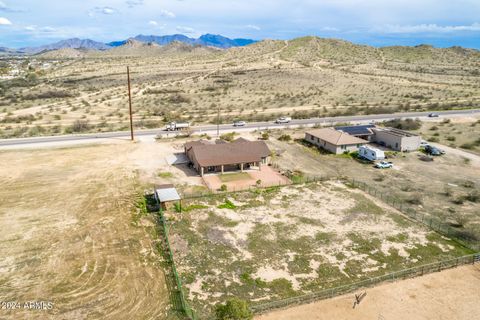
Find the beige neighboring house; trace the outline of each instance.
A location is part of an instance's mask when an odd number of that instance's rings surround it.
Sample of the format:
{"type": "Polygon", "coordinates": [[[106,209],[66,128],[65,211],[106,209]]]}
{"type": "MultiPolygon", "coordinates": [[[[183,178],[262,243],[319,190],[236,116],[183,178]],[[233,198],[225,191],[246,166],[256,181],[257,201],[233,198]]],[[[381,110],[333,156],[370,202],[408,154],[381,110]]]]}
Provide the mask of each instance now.
{"type": "Polygon", "coordinates": [[[368,141],[361,139],[344,132],[336,130],[332,128],[323,128],[321,129],[316,129],[309,131],[305,133],[305,140],[321,148],[333,153],[337,154],[341,154],[347,152],[357,151],[360,146],[370,143],[368,141]]]}
{"type": "Polygon", "coordinates": [[[374,134],[372,140],[376,143],[383,146],[396,151],[414,151],[420,148],[421,141],[421,136],[410,132],[394,128],[375,128],[371,130],[375,133],[374,134]]]}

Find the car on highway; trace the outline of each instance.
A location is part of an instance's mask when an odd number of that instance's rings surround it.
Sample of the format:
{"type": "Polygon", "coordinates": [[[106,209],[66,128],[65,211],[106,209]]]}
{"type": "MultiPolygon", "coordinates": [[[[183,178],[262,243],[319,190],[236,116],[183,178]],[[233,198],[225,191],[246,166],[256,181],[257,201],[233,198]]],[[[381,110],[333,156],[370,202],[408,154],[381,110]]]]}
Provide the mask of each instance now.
{"type": "Polygon", "coordinates": [[[234,127],[242,127],[246,125],[246,122],[245,121],[237,120],[239,121],[234,121],[233,124],[234,127]]]}
{"type": "Polygon", "coordinates": [[[383,161],[379,161],[381,162],[377,162],[374,166],[375,168],[384,169],[391,168],[393,167],[393,163],[391,162],[383,161]]]}
{"type": "Polygon", "coordinates": [[[288,123],[292,120],[291,117],[281,117],[277,119],[276,118],[275,123],[280,124],[288,123]]]}
{"type": "Polygon", "coordinates": [[[439,114],[435,113],[430,113],[429,112],[428,117],[432,117],[430,118],[435,117],[439,117],[439,114]]]}

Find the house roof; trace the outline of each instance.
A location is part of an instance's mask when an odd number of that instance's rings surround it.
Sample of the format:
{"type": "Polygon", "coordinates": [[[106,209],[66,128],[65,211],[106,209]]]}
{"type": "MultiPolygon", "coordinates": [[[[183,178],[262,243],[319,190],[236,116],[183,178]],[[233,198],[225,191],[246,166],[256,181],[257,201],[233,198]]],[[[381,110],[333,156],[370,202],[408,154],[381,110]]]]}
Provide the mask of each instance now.
{"type": "Polygon", "coordinates": [[[365,135],[373,135],[373,133],[371,129],[375,128],[375,125],[371,124],[367,124],[369,125],[365,125],[345,126],[339,126],[335,127],[335,130],[344,132],[354,136],[365,135]]]}
{"type": "Polygon", "coordinates": [[[320,129],[317,129],[306,132],[311,135],[327,142],[334,145],[338,146],[342,145],[363,144],[368,143],[368,141],[358,138],[341,131],[338,131],[332,128],[324,128],[320,129]]]}
{"type": "Polygon", "coordinates": [[[264,157],[268,157],[271,153],[268,147],[264,141],[252,141],[246,140],[244,141],[237,141],[233,143],[217,144],[193,144],[188,150],[193,153],[193,160],[197,162],[202,167],[216,166],[234,164],[258,162],[264,157]]]}
{"type": "Polygon", "coordinates": [[[165,202],[174,201],[180,200],[180,196],[175,188],[172,184],[167,184],[165,185],[160,185],[155,187],[155,193],[157,197],[157,198],[161,203],[165,202]]]}

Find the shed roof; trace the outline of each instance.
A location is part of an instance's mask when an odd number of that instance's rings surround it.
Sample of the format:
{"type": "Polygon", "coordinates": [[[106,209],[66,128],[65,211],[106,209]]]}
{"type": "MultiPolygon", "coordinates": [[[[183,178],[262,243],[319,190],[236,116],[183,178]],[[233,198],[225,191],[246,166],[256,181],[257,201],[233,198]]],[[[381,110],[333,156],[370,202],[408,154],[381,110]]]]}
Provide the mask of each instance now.
{"type": "Polygon", "coordinates": [[[337,126],[336,125],[335,130],[342,131],[349,134],[354,136],[365,135],[373,135],[373,133],[371,129],[375,128],[375,125],[371,124],[367,124],[368,125],[343,126],[337,126]]]}
{"type": "Polygon", "coordinates": [[[190,144],[187,150],[193,152],[195,161],[202,167],[216,166],[255,162],[260,162],[263,157],[268,157],[271,153],[268,147],[264,141],[252,141],[247,140],[243,141],[237,141],[233,143],[217,144],[190,144]]]}
{"type": "Polygon", "coordinates": [[[175,188],[172,184],[167,184],[165,185],[160,185],[155,187],[155,193],[157,197],[157,198],[161,203],[165,202],[174,201],[180,200],[180,196],[175,188]]]}
{"type": "Polygon", "coordinates": [[[322,129],[317,129],[306,132],[311,135],[327,142],[334,145],[339,146],[343,145],[362,144],[368,143],[368,141],[358,138],[341,131],[338,131],[332,128],[320,128],[322,129]]]}

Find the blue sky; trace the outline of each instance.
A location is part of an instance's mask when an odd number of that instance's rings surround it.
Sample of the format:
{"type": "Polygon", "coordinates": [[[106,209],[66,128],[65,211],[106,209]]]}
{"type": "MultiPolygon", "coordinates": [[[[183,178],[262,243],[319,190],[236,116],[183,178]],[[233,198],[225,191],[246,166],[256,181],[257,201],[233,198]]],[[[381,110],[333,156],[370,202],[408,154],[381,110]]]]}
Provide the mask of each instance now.
{"type": "Polygon", "coordinates": [[[480,0],[292,0],[88,0],[0,0],[0,46],[16,48],[44,44],[73,37],[86,38],[106,42],[123,39],[140,34],[152,34],[159,35],[179,33],[194,37],[207,33],[221,34],[226,36],[259,39],[289,39],[306,35],[345,39],[354,42],[378,46],[395,45],[413,45],[426,43],[441,47],[456,45],[480,49],[480,0]]]}

